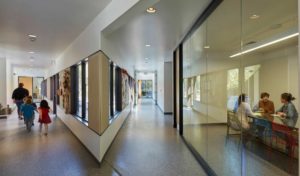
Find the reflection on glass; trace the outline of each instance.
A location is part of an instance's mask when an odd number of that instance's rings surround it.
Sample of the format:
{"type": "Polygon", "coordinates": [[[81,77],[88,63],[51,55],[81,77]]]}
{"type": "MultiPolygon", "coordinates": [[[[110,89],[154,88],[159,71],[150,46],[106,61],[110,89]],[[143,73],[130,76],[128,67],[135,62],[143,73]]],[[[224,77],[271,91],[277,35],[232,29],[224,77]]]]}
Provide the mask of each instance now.
{"type": "Polygon", "coordinates": [[[197,76],[196,79],[195,86],[194,91],[195,89],[194,94],[195,92],[194,98],[195,96],[195,101],[196,101],[200,102],[201,100],[201,88],[200,90],[201,85],[201,83],[200,85],[201,80],[200,76],[197,76]]]}
{"type": "Polygon", "coordinates": [[[250,118],[251,130],[244,138],[245,151],[250,152],[245,157],[245,167],[242,172],[248,176],[252,171],[260,162],[255,159],[255,155],[265,162],[260,168],[256,169],[257,174],[262,175],[267,171],[267,164],[272,165],[269,174],[276,172],[280,175],[298,175],[298,147],[294,144],[298,143],[298,134],[299,120],[290,127],[285,121],[292,118],[278,114],[274,114],[274,110],[279,111],[282,106],[289,106],[290,103],[295,105],[292,111],[299,111],[299,97],[298,91],[299,87],[298,58],[298,1],[292,0],[283,1],[275,0],[265,0],[263,3],[260,1],[243,0],[242,13],[243,28],[242,29],[243,34],[242,38],[243,48],[243,52],[232,52],[232,54],[241,53],[244,78],[242,90],[247,96],[247,100],[254,112],[255,116],[250,118]],[[283,101],[281,95],[288,92],[298,99],[289,103],[283,101]],[[262,10],[261,6],[272,4],[272,7],[262,10]],[[271,152],[266,148],[271,147],[271,152]],[[257,18],[252,17],[257,14],[257,18]]]}
{"type": "Polygon", "coordinates": [[[182,80],[183,96],[183,136],[191,144],[218,175],[298,175],[298,132],[299,122],[297,118],[299,103],[298,42],[298,2],[294,0],[281,1],[277,0],[231,0],[222,2],[197,30],[190,35],[183,43],[183,76],[182,80]],[[291,94],[296,100],[288,99],[291,94]],[[277,115],[272,109],[278,110],[277,115]]]}
{"type": "Polygon", "coordinates": [[[141,97],[144,98],[153,98],[153,85],[152,80],[141,80],[141,86],[142,92],[140,93],[142,93],[141,97]]]}
{"type": "Polygon", "coordinates": [[[76,115],[80,117],[82,117],[82,64],[78,64],[80,65],[77,65],[76,69],[77,69],[76,73],[77,75],[77,94],[75,95],[77,95],[76,99],[77,97],[76,115]]]}
{"type": "Polygon", "coordinates": [[[88,78],[89,74],[88,76],[88,69],[89,71],[88,67],[89,69],[88,65],[88,61],[86,61],[85,64],[85,80],[86,86],[85,84],[86,88],[85,91],[86,89],[86,97],[85,95],[86,101],[85,99],[86,103],[86,107],[85,116],[85,120],[88,121],[88,106],[89,102],[88,95],[88,84],[89,86],[88,78]]]}
{"type": "Polygon", "coordinates": [[[32,95],[33,99],[41,100],[42,99],[41,90],[42,81],[45,79],[41,77],[33,77],[33,90],[32,95]]]}

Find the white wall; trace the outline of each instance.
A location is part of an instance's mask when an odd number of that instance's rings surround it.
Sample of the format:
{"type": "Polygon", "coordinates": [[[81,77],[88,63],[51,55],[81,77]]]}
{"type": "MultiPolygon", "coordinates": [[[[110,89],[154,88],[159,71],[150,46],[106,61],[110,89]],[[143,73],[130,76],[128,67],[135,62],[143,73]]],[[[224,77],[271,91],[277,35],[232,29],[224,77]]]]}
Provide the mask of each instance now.
{"type": "Polygon", "coordinates": [[[157,103],[158,105],[164,113],[172,113],[173,111],[173,80],[172,82],[173,76],[172,78],[173,72],[172,68],[173,70],[172,62],[162,62],[158,64],[157,73],[157,103]]]}
{"type": "Polygon", "coordinates": [[[173,111],[173,77],[172,78],[173,73],[172,62],[165,62],[164,65],[164,112],[167,113],[172,113],[173,111]]]}
{"type": "Polygon", "coordinates": [[[157,104],[161,109],[164,113],[165,109],[164,104],[164,62],[160,62],[158,65],[157,72],[157,104]]]}
{"type": "Polygon", "coordinates": [[[7,99],[6,103],[9,105],[13,105],[13,99],[12,101],[11,97],[13,90],[13,79],[14,81],[13,77],[12,66],[9,60],[7,60],[6,63],[6,87],[7,87],[6,91],[7,95],[7,99]]]}
{"type": "Polygon", "coordinates": [[[1,79],[0,86],[0,103],[4,106],[6,106],[7,102],[7,73],[6,66],[7,66],[6,62],[6,58],[0,58],[0,81],[1,79]]]}
{"type": "MultiPolygon", "coordinates": [[[[45,78],[49,77],[73,65],[87,57],[91,55],[98,50],[102,50],[101,43],[101,32],[108,26],[127,11],[129,9],[136,4],[140,0],[112,0],[110,4],[100,13],[98,15],[84,30],[61,54],[55,61],[52,66],[48,68],[45,78]]],[[[58,115],[63,121],[78,138],[88,149],[94,156],[100,162],[121,126],[130,112],[130,108],[126,108],[119,116],[108,128],[104,133],[100,136],[95,133],[86,126],[70,115],[65,114],[62,110],[59,110],[58,115]]],[[[133,68],[129,68],[128,65],[123,63],[121,58],[115,58],[108,55],[116,64],[125,69],[127,69],[129,74],[133,76],[133,68]]]]}
{"type": "MultiPolygon", "coordinates": [[[[299,77],[298,56],[298,49],[294,46],[289,46],[275,50],[271,50],[268,52],[250,55],[246,55],[243,57],[242,66],[238,64],[239,60],[229,59],[223,59],[225,57],[208,55],[208,63],[197,60],[193,63],[189,69],[185,69],[185,76],[189,74],[193,76],[200,75],[205,76],[204,71],[208,71],[206,79],[206,81],[211,83],[210,90],[207,92],[201,88],[202,93],[201,94],[204,98],[204,100],[200,102],[194,101],[194,105],[193,108],[204,116],[208,115],[207,123],[222,123],[227,121],[227,70],[234,68],[240,68],[240,77],[243,78],[244,74],[243,75],[244,70],[242,68],[258,64],[261,65],[259,76],[259,94],[262,92],[269,92],[271,96],[270,98],[274,101],[275,109],[277,109],[281,106],[280,97],[281,93],[288,92],[292,93],[297,99],[297,100],[293,102],[298,108],[297,109],[300,113],[299,104],[299,99],[300,99],[298,91],[299,87],[299,77]],[[209,65],[208,70],[206,68],[200,68],[200,65],[205,65],[209,65]]],[[[245,84],[241,81],[239,86],[243,86],[243,92],[245,92],[245,84]]],[[[205,80],[201,78],[201,84],[205,85],[205,80]]],[[[240,88],[236,95],[241,93],[240,88]]],[[[297,124],[298,128],[300,124],[300,119],[297,124]]],[[[260,97],[251,97],[253,99],[260,97]]]]}
{"type": "MultiPolygon", "coordinates": [[[[48,69],[47,76],[48,77],[65,69],[85,58],[97,51],[102,49],[101,44],[101,32],[108,26],[127,11],[129,9],[136,4],[140,0],[113,0],[85,29],[64,51],[59,57],[55,59],[55,63],[48,69]]],[[[115,62],[120,66],[127,69],[131,69],[132,68],[127,68],[122,64],[115,62]]],[[[133,71],[129,73],[133,76],[133,71]]],[[[110,58],[113,60],[118,58],[110,58]]]]}

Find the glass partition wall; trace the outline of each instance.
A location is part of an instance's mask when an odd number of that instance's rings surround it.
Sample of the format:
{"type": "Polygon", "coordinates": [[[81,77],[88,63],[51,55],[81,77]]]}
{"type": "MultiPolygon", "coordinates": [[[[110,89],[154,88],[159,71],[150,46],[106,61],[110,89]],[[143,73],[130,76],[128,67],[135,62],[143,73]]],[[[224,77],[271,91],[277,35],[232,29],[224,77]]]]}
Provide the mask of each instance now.
{"type": "Polygon", "coordinates": [[[298,34],[298,8],[297,0],[289,0],[285,1],[277,0],[228,0],[221,2],[218,6],[182,43],[182,76],[181,80],[182,94],[183,137],[194,149],[217,175],[298,175],[298,130],[297,111],[299,111],[298,34]],[[293,102],[293,97],[297,98],[293,102]]]}

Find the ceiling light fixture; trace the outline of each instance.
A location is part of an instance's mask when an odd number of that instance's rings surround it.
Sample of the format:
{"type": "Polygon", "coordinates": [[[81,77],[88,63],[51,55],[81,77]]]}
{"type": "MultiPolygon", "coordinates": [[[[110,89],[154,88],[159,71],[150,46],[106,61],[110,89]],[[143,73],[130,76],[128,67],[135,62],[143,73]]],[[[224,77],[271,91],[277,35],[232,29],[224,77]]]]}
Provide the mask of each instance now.
{"type": "Polygon", "coordinates": [[[210,47],[211,46],[207,45],[203,47],[206,49],[209,49],[210,47]]]}
{"type": "Polygon", "coordinates": [[[29,34],[28,37],[33,38],[37,38],[37,36],[32,34],[29,34]]]}
{"type": "Polygon", "coordinates": [[[157,10],[153,7],[149,7],[149,9],[148,7],[146,11],[149,13],[155,13],[156,11],[157,10]]]}
{"type": "Polygon", "coordinates": [[[32,34],[29,34],[28,36],[30,41],[34,42],[35,41],[36,41],[37,36],[32,34]]]}
{"type": "Polygon", "coordinates": [[[31,51],[27,53],[31,54],[34,54],[36,52],[33,51],[31,51]]]}
{"type": "Polygon", "coordinates": [[[249,18],[253,20],[256,19],[258,19],[260,16],[256,14],[254,14],[249,17],[249,18]]]}
{"type": "Polygon", "coordinates": [[[231,55],[230,58],[232,58],[246,54],[259,49],[275,44],[289,39],[295,37],[299,35],[298,31],[297,33],[292,34],[278,39],[272,41],[258,46],[250,49],[248,49],[244,51],[231,55]]]}
{"type": "Polygon", "coordinates": [[[149,44],[144,45],[147,47],[148,47],[152,46],[149,44]]]}

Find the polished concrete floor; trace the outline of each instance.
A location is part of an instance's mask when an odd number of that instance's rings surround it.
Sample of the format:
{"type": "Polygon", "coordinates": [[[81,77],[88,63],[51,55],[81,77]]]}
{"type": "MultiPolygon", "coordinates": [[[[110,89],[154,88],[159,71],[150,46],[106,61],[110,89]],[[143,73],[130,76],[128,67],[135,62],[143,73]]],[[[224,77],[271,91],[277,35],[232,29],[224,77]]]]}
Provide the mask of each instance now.
{"type": "Polygon", "coordinates": [[[39,135],[37,124],[31,133],[27,133],[23,121],[18,120],[15,113],[6,120],[0,120],[0,176],[7,176],[87,176],[99,175],[108,176],[112,175],[137,176],[175,176],[179,175],[190,176],[205,175],[203,170],[191,154],[179,136],[177,131],[172,128],[172,116],[166,116],[149,100],[142,101],[134,110],[120,131],[100,165],[77,139],[58,118],[53,118],[53,122],[50,126],[48,136],[39,135]]]}

